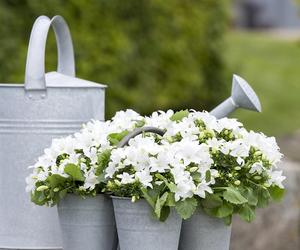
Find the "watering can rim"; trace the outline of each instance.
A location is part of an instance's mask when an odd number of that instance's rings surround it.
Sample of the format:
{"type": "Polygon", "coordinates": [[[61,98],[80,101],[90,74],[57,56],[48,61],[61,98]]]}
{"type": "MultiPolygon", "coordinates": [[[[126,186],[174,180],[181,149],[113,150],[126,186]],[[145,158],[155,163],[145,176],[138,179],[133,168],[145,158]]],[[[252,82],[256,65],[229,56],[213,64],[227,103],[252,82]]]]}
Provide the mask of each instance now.
{"type": "MultiPolygon", "coordinates": [[[[90,81],[76,77],[72,77],[53,71],[55,72],[50,72],[46,73],[46,88],[99,88],[103,89],[107,88],[107,85],[90,81]],[[53,76],[57,76],[63,79],[59,80],[61,79],[55,80],[48,77],[52,77],[53,76]],[[73,82],[71,83],[65,83],[63,82],[67,80],[68,81],[69,80],[73,82]]],[[[17,88],[19,87],[24,88],[25,84],[23,83],[19,83],[15,82],[17,83],[0,83],[0,87],[17,88]]]]}

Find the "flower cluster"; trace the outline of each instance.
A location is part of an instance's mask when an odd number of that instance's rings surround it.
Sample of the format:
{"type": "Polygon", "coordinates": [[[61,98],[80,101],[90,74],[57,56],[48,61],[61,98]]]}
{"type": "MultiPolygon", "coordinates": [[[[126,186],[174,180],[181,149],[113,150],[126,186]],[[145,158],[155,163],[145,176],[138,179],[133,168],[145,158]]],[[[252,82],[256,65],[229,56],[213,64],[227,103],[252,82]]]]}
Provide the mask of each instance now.
{"type": "Polygon", "coordinates": [[[127,130],[132,130],[138,125],[142,118],[139,114],[131,110],[117,112],[111,120],[105,122],[94,120],[84,125],[81,131],[71,136],[57,139],[53,139],[51,146],[45,149],[43,155],[39,157],[36,163],[28,168],[34,169],[26,179],[27,186],[26,191],[31,193],[31,197],[32,201],[39,205],[55,205],[67,193],[76,193],[83,196],[88,195],[94,195],[102,190],[104,183],[104,176],[103,171],[109,160],[111,150],[115,144],[115,139],[127,130]]]}
{"type": "Polygon", "coordinates": [[[32,199],[35,203],[51,205],[55,204],[68,192],[77,193],[84,196],[104,192],[117,196],[128,197],[133,201],[143,198],[149,203],[158,219],[165,220],[173,206],[183,219],[190,218],[198,206],[209,215],[224,219],[225,223],[230,224],[233,213],[238,213],[245,221],[253,221],[256,207],[264,207],[272,200],[279,200],[285,191],[282,182],[285,178],[277,167],[282,157],[274,137],[268,137],[261,133],[246,130],[236,119],[230,119],[226,118],[218,119],[206,112],[186,111],[174,112],[170,110],[166,112],[154,112],[150,117],[143,117],[131,110],[118,112],[112,120],[104,122],[94,121],[89,123],[76,135],[54,140],[50,148],[45,150],[45,154],[39,158],[37,163],[33,167],[33,172],[27,179],[27,188],[32,194],[32,199]],[[160,128],[162,136],[151,132],[145,132],[130,139],[127,146],[121,147],[116,146],[122,139],[137,127],[141,128],[152,127],[160,128]]]}

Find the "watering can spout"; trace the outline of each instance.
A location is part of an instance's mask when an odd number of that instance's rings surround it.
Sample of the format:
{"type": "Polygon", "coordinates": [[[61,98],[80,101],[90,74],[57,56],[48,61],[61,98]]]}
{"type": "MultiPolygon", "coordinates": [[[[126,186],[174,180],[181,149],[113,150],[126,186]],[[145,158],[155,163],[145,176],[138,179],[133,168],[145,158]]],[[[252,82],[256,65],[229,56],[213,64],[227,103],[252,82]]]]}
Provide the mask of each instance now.
{"type": "Polygon", "coordinates": [[[233,76],[232,85],[232,98],[239,108],[249,109],[254,111],[261,112],[261,105],[258,97],[254,91],[251,87],[244,79],[239,76],[234,74],[233,76]]]}
{"type": "Polygon", "coordinates": [[[232,112],[238,108],[246,109],[251,110],[258,112],[261,112],[261,105],[258,97],[255,92],[251,87],[244,79],[239,76],[234,74],[233,76],[231,96],[224,101],[215,108],[210,112],[213,115],[217,118],[222,118],[227,116],[232,112]]]}

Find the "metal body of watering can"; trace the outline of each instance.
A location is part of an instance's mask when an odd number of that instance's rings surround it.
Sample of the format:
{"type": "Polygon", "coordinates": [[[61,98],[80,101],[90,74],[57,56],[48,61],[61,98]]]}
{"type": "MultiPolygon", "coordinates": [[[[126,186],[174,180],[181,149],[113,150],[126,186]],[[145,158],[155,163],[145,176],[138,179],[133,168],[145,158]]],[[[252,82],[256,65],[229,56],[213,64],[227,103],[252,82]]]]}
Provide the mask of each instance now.
{"type": "Polygon", "coordinates": [[[56,208],[48,208],[36,206],[30,202],[29,194],[25,192],[25,177],[31,172],[26,167],[32,165],[37,157],[43,153],[43,149],[50,145],[52,138],[66,135],[79,130],[81,124],[93,118],[104,120],[104,105],[105,85],[95,83],[75,78],[75,72],[73,48],[70,33],[64,19],[56,15],[51,21],[48,17],[42,16],[35,21],[31,34],[27,57],[25,80],[25,84],[0,84],[0,223],[0,249],[61,249],[61,238],[56,208]],[[45,74],[45,49],[48,31],[51,26],[55,31],[58,50],[58,71],[45,74]]]}

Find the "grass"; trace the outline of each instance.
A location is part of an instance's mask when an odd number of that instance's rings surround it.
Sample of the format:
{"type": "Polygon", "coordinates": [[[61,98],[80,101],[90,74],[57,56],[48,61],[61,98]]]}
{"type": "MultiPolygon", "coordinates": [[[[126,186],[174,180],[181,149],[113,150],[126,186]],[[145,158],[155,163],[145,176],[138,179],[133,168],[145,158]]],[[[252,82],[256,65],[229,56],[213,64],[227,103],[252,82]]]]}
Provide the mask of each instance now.
{"type": "Polygon", "coordinates": [[[299,40],[295,40],[282,39],[282,37],[276,37],[261,33],[238,32],[234,31],[229,33],[226,38],[226,49],[225,54],[226,62],[231,71],[241,76],[246,79],[257,93],[261,101],[263,111],[261,114],[242,110],[237,111],[232,115],[243,122],[247,128],[255,130],[260,130],[269,135],[282,135],[290,133],[300,128],[300,44],[299,40]]]}

